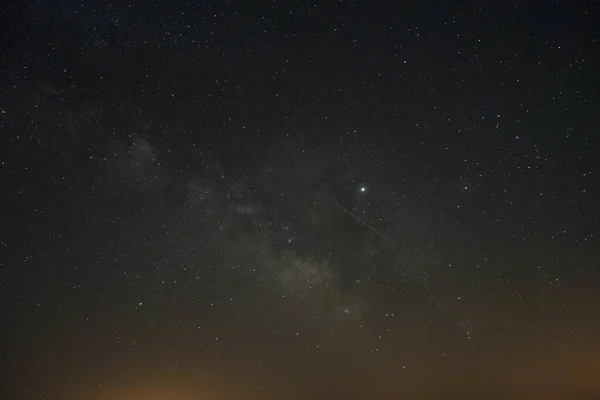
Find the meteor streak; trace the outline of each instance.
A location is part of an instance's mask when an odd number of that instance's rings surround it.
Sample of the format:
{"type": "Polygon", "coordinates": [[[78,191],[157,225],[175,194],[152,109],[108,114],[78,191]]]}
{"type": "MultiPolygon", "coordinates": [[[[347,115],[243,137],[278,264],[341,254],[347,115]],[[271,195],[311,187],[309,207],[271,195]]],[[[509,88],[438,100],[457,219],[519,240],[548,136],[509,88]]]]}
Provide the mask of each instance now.
{"type": "Polygon", "coordinates": [[[344,212],[350,216],[361,224],[367,227],[379,236],[389,242],[391,240],[388,238],[383,234],[377,230],[372,226],[351,212],[342,206],[338,203],[331,199],[330,199],[332,203],[342,210],[344,212]]]}

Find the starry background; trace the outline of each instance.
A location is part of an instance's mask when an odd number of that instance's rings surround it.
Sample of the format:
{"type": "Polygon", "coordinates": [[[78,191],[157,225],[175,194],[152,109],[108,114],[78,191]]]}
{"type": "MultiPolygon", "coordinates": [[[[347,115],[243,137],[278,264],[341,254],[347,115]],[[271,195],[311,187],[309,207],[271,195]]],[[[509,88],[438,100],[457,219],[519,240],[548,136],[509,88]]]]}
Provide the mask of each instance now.
{"type": "Polygon", "coordinates": [[[1,381],[5,399],[461,399],[465,398],[600,399],[600,310],[599,219],[600,5],[597,1],[415,1],[381,2],[337,1],[197,1],[117,3],[31,0],[7,6],[0,12],[1,263],[0,296],[1,381]]]}

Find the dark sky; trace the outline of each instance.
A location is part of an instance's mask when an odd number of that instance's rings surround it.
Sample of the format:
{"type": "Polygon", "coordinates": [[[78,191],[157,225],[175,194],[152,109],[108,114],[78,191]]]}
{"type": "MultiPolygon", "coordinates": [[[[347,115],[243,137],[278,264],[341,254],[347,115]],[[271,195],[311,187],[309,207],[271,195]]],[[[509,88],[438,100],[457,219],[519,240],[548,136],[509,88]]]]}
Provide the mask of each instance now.
{"type": "Polygon", "coordinates": [[[316,1],[143,1],[128,4],[69,0],[55,2],[32,0],[6,6],[0,12],[0,273],[0,373],[5,399],[210,400],[257,399],[600,399],[600,393],[600,97],[600,3],[596,1],[316,1]]]}

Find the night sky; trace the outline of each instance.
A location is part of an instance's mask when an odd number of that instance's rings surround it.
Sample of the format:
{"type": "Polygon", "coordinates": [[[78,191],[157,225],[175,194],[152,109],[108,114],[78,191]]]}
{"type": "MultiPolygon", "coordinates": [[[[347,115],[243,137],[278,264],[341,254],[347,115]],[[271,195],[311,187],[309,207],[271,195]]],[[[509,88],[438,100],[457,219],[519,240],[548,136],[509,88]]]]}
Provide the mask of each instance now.
{"type": "Polygon", "coordinates": [[[179,400],[296,399],[600,399],[600,21],[600,1],[314,1],[178,1],[122,3],[31,0],[5,6],[0,12],[0,382],[3,399],[179,400]]]}

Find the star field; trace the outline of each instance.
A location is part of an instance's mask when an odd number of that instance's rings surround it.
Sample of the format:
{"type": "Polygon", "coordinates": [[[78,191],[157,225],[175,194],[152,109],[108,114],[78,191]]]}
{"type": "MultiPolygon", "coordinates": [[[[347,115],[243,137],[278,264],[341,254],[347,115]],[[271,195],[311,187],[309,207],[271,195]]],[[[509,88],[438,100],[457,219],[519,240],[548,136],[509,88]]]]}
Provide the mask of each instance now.
{"type": "Polygon", "coordinates": [[[1,279],[0,290],[1,383],[7,399],[404,399],[599,399],[600,351],[599,169],[600,50],[600,7],[597,1],[503,2],[360,2],[234,1],[101,3],[25,1],[7,6],[1,13],[0,80],[1,279]]]}

